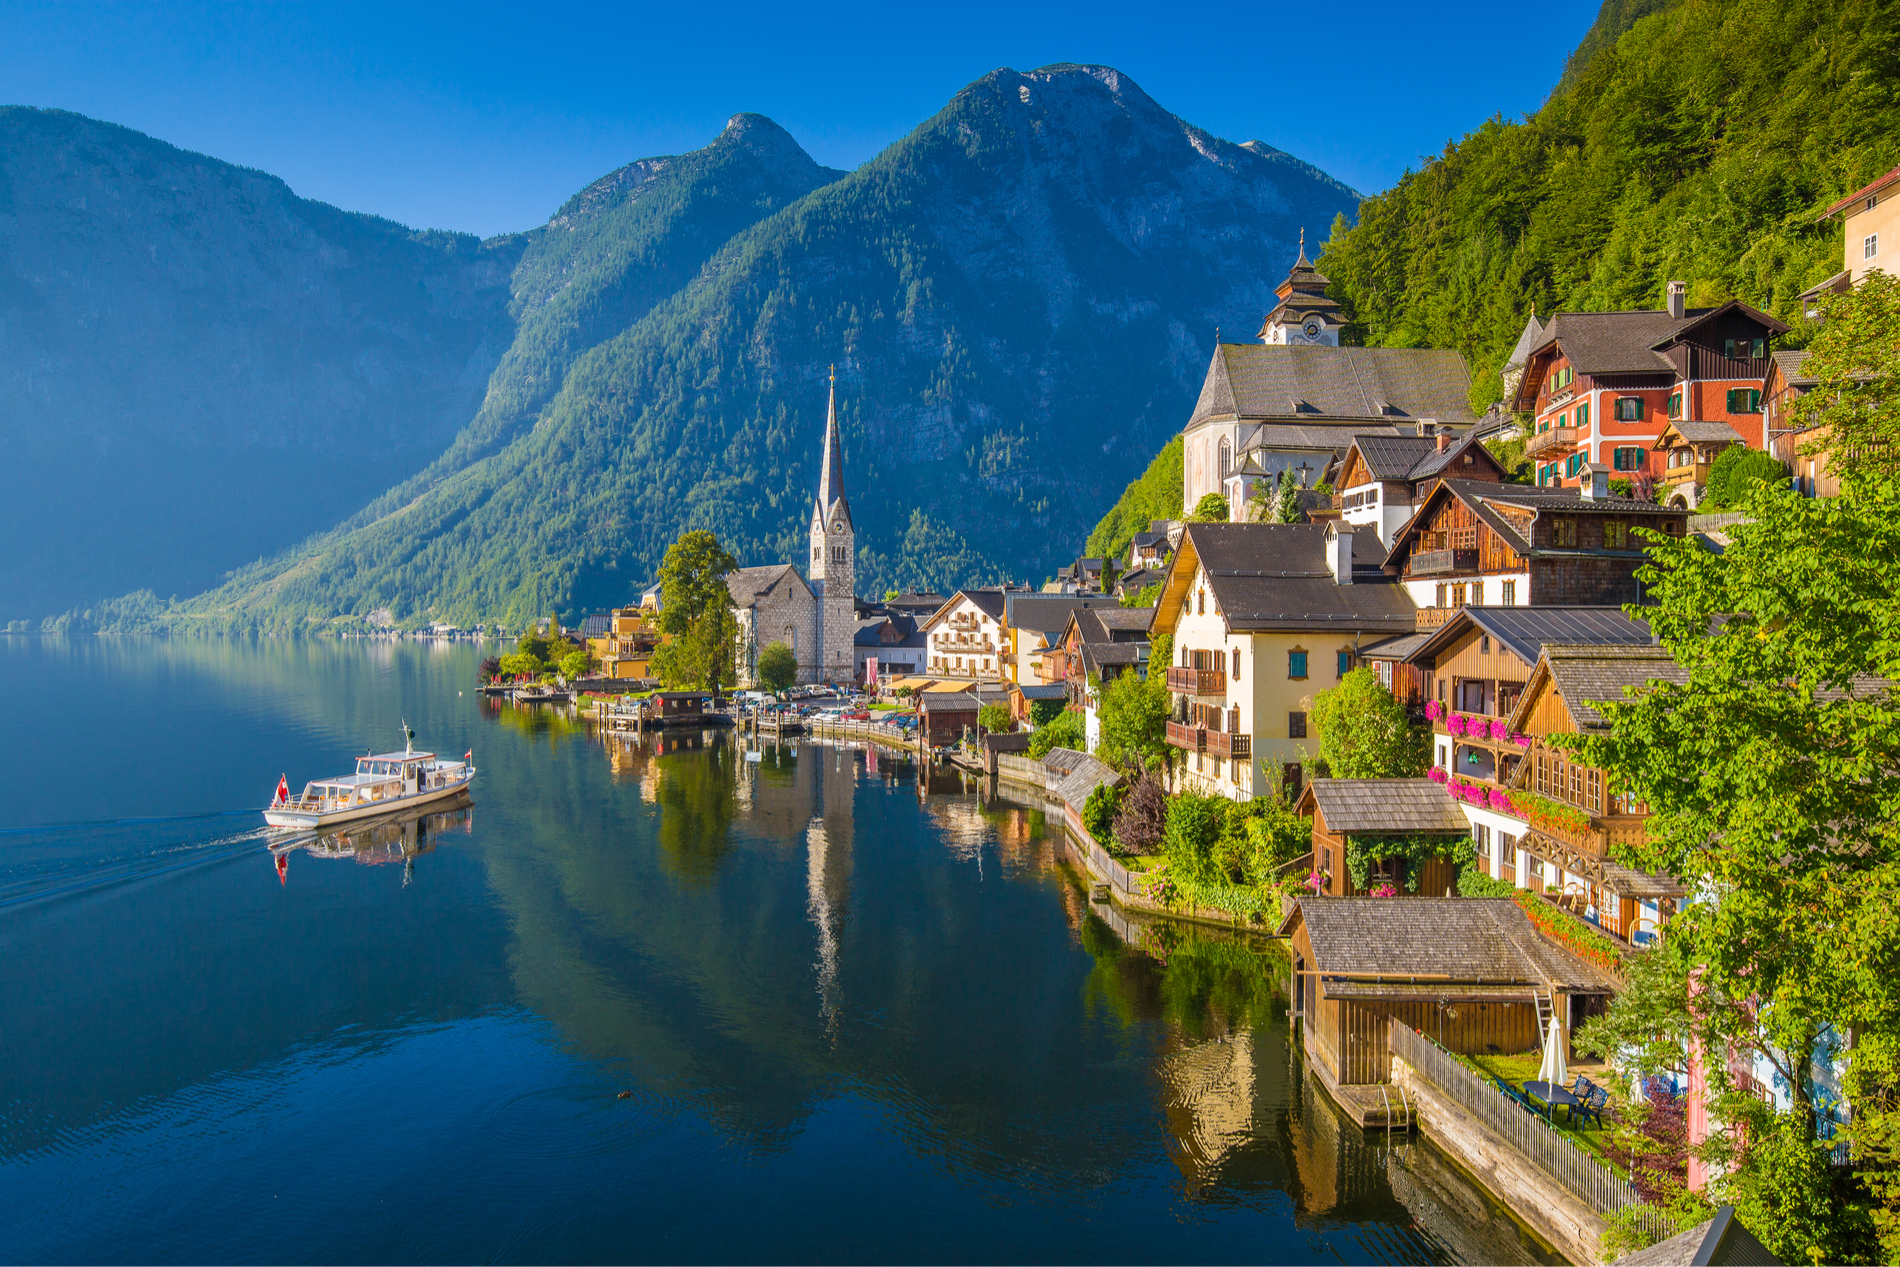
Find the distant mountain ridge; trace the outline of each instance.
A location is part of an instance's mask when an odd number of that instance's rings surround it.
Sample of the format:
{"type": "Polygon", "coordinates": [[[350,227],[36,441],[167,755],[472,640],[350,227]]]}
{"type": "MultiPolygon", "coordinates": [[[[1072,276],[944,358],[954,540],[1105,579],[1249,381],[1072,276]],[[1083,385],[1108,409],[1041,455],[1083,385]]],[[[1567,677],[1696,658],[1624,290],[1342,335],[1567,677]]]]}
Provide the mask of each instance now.
{"type": "Polygon", "coordinates": [[[838,363],[841,422],[866,590],[1005,577],[1040,579],[1073,552],[1102,505],[1190,409],[1217,329],[1257,323],[1294,254],[1297,233],[1353,211],[1358,196],[1311,166],[1264,145],[1224,142],[1168,113],[1112,68],[1066,65],[985,75],[909,136],[848,176],[819,168],[768,119],[741,115],[706,151],[627,166],[584,189],[524,245],[509,306],[520,332],[493,377],[479,415],[435,463],[333,532],[240,573],[187,608],[206,627],[294,627],[388,608],[402,618],[509,622],[626,601],[682,528],[713,528],[747,564],[801,558],[829,365],[838,363]]]}
{"type": "Polygon", "coordinates": [[[61,111],[0,106],[0,440],[8,456],[0,471],[0,621],[33,617],[135,587],[188,595],[216,582],[222,573],[327,528],[441,453],[476,411],[490,374],[515,338],[505,303],[520,244],[421,231],[298,197],[278,178],[175,148],[129,129],[61,111]]]}

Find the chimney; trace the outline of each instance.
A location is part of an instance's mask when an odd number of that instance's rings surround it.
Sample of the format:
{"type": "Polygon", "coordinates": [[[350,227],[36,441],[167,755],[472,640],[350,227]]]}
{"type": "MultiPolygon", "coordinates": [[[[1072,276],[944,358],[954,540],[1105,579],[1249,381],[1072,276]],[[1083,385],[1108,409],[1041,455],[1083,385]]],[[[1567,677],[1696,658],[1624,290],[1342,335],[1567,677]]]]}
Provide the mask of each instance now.
{"type": "Polygon", "coordinates": [[[1447,432],[1441,430],[1436,437],[1436,450],[1440,453],[1444,453],[1449,449],[1451,437],[1447,432]]]}
{"type": "Polygon", "coordinates": [[[1580,482],[1580,493],[1583,500],[1592,502],[1606,500],[1609,496],[1608,483],[1611,469],[1603,463],[1592,462],[1585,465],[1580,482]]]}
{"type": "Polygon", "coordinates": [[[1324,550],[1328,569],[1338,585],[1352,585],[1353,547],[1353,527],[1341,521],[1334,520],[1328,522],[1325,532],[1324,550]]]}
{"type": "Polygon", "coordinates": [[[1667,309],[1671,319],[1682,320],[1686,314],[1686,283],[1682,281],[1670,281],[1667,287],[1667,309]]]}

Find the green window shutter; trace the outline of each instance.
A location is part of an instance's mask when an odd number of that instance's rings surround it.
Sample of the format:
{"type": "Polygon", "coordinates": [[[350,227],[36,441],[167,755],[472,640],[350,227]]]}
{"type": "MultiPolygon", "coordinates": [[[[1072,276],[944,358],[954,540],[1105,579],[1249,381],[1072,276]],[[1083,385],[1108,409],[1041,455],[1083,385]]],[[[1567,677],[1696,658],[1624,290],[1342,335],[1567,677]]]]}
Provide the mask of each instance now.
{"type": "Polygon", "coordinates": [[[1590,408],[1588,404],[1583,404],[1578,407],[1577,414],[1577,425],[1581,428],[1589,426],[1590,408]]]}

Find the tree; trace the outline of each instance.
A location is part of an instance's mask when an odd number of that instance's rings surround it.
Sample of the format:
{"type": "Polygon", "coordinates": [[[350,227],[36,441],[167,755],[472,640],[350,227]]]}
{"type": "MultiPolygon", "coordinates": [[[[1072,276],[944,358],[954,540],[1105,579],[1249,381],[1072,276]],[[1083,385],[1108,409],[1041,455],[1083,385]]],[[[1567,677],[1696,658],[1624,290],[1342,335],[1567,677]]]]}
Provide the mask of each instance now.
{"type": "Polygon", "coordinates": [[[673,637],[655,652],[652,668],[670,688],[706,687],[716,688],[733,678],[738,628],[725,578],[738,564],[709,531],[693,530],[684,533],[667,551],[660,570],[661,601],[660,628],[673,637]]]}
{"type": "Polygon", "coordinates": [[[1142,587],[1138,592],[1125,592],[1120,600],[1121,605],[1128,608],[1143,608],[1157,606],[1163,589],[1163,584],[1159,582],[1142,587]]]}
{"type": "Polygon", "coordinates": [[[1299,502],[1299,488],[1290,476],[1283,473],[1279,479],[1276,493],[1271,512],[1271,522],[1289,524],[1303,522],[1303,517],[1299,502]]]}
{"type": "Polygon", "coordinates": [[[1060,747],[1081,751],[1085,743],[1085,731],[1084,718],[1080,712],[1066,709],[1056,717],[1033,732],[1030,739],[1029,754],[1035,760],[1042,760],[1052,748],[1060,747]]]}
{"type": "Polygon", "coordinates": [[[1711,465],[1706,490],[1706,502],[1716,508],[1733,509],[1740,505],[1754,485],[1788,478],[1788,471],[1785,465],[1767,453],[1737,443],[1723,450],[1711,465]]]}
{"type": "Polygon", "coordinates": [[[1380,682],[1371,669],[1363,666],[1350,670],[1337,685],[1316,695],[1310,714],[1320,737],[1320,755],[1335,778],[1394,778],[1422,776],[1429,761],[1429,740],[1422,728],[1413,724],[1402,706],[1380,682]]]}
{"type": "Polygon", "coordinates": [[[1228,499],[1221,493],[1210,492],[1201,498],[1187,517],[1189,522],[1226,522],[1230,517],[1228,499]]]}
{"type": "Polygon", "coordinates": [[[981,729],[993,734],[1008,733],[1015,728],[1008,708],[1001,704],[992,703],[981,706],[978,715],[978,724],[981,729]]]}
{"type": "Polygon", "coordinates": [[[1116,765],[1130,760],[1161,761],[1168,755],[1165,727],[1171,703],[1163,675],[1152,673],[1145,679],[1130,671],[1125,671],[1098,690],[1099,755],[1105,761],[1116,765]]]}
{"type": "Polygon", "coordinates": [[[1045,725],[1063,712],[1067,706],[1064,701],[1056,699],[1030,701],[1029,709],[1030,713],[1029,719],[1033,728],[1038,728],[1045,725]]]}
{"type": "Polygon", "coordinates": [[[1137,765],[1111,828],[1117,848],[1123,853],[1141,856],[1155,854],[1161,847],[1168,819],[1169,798],[1155,770],[1148,765],[1137,765]]]}
{"type": "Polygon", "coordinates": [[[1217,849],[1221,839],[1228,809],[1233,803],[1223,796],[1183,792],[1170,798],[1162,843],[1162,850],[1174,875],[1198,883],[1227,883],[1232,878],[1217,849]]]}
{"type": "Polygon", "coordinates": [[[796,656],[784,641],[773,641],[760,652],[757,668],[758,681],[764,689],[776,693],[785,690],[796,682],[797,670],[796,656]]]}
{"type": "Polygon", "coordinates": [[[538,678],[548,671],[548,666],[537,657],[526,652],[516,651],[500,658],[498,666],[500,672],[504,677],[513,678],[523,677],[538,678]]]}
{"type": "Polygon", "coordinates": [[[586,676],[592,664],[591,658],[585,649],[576,648],[563,655],[558,663],[558,673],[565,679],[572,681],[586,676]]]}
{"type": "MultiPolygon", "coordinates": [[[[1723,1058],[1705,1060],[1719,1124],[1709,1154],[1730,1166],[1715,1195],[1749,1207],[1748,1224],[1784,1260],[1854,1261],[1872,1255],[1864,1192],[1835,1183],[1825,1164],[1809,1058],[1827,1060],[1850,1033],[1857,1044],[1843,1081],[1855,1111],[1856,1180],[1884,1203],[1876,1213],[1887,1260],[1900,1255],[1900,1182],[1896,1182],[1893,1050],[1900,1032],[1900,925],[1892,898],[1900,872],[1900,694],[1887,685],[1900,679],[1900,489],[1891,475],[1849,470],[1840,499],[1805,499],[1782,484],[1748,483],[1725,551],[1711,554],[1695,539],[1649,534],[1651,564],[1639,572],[1653,605],[1640,611],[1687,679],[1656,682],[1634,698],[1601,703],[1611,733],[1564,739],[1583,761],[1609,770],[1613,788],[1649,805],[1643,839],[1618,847],[1618,862],[1679,876],[1692,892],[1709,895],[1678,914],[1665,930],[1694,967],[1688,1025],[1704,1051],[1764,1060],[1788,1089],[1794,1108],[1780,1116],[1735,1084],[1723,1058]]],[[[1620,998],[1611,1012],[1626,1033],[1643,1023],[1620,998]]],[[[1849,416],[1835,437],[1836,450],[1864,439],[1849,416]]],[[[1869,364],[1873,357],[1839,353],[1833,364],[1869,364]]],[[[1900,321],[1893,322],[1886,347],[1900,340],[1900,321]]]]}

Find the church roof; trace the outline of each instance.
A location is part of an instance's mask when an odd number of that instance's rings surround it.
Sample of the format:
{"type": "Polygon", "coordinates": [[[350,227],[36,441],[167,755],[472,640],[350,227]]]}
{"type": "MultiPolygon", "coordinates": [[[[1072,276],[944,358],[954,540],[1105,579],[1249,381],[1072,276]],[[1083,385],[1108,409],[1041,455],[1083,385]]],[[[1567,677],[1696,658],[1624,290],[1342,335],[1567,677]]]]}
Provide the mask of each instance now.
{"type": "Polygon", "coordinates": [[[1507,367],[1521,367],[1527,364],[1531,354],[1545,342],[1546,330],[1538,321],[1534,313],[1527,317],[1527,322],[1507,360],[1507,367]]]}
{"type": "Polygon", "coordinates": [[[810,590],[795,567],[789,563],[735,569],[725,579],[734,606],[743,609],[756,605],[758,601],[781,591],[782,586],[795,585],[810,590]]]}
{"type": "Polygon", "coordinates": [[[1463,357],[1456,350],[1346,347],[1222,343],[1218,345],[1187,428],[1210,419],[1282,420],[1321,424],[1372,421],[1388,425],[1399,419],[1434,419],[1443,424],[1468,425],[1477,421],[1468,399],[1470,380],[1463,357]]]}

